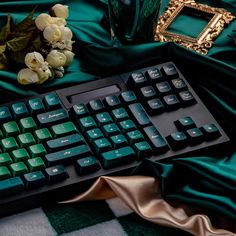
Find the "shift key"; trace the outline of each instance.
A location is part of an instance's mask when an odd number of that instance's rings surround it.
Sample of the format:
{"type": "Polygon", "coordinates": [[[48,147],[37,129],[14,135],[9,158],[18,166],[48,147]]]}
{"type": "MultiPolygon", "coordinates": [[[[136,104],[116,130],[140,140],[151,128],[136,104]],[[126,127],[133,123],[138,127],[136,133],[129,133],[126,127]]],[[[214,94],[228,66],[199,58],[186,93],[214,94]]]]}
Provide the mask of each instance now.
{"type": "Polygon", "coordinates": [[[91,152],[88,146],[86,145],[81,145],[76,147],[70,148],[65,150],[52,153],[45,155],[45,161],[47,161],[48,165],[51,166],[61,164],[67,164],[77,160],[78,159],[79,159],[86,156],[91,155],[91,152]]]}
{"type": "Polygon", "coordinates": [[[69,118],[67,112],[63,109],[57,109],[52,111],[40,114],[37,115],[37,119],[41,127],[46,127],[63,122],[63,121],[67,121],[69,118]]]}

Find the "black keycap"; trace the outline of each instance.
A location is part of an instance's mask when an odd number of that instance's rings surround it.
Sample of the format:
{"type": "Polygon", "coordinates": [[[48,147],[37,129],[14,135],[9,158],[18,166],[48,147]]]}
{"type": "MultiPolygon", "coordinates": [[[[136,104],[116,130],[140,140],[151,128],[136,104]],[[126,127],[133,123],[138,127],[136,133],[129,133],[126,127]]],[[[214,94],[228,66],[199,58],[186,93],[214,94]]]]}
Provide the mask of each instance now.
{"type": "Polygon", "coordinates": [[[137,98],[134,92],[132,91],[125,91],[127,92],[122,92],[120,96],[122,101],[122,102],[130,104],[131,103],[133,103],[137,101],[137,98]]]}
{"type": "Polygon", "coordinates": [[[180,103],[176,95],[172,94],[166,96],[165,97],[164,95],[163,100],[168,111],[169,110],[174,110],[179,108],[180,107],[180,103]]]}
{"type": "Polygon", "coordinates": [[[184,131],[188,129],[195,128],[196,126],[196,124],[195,123],[191,117],[187,116],[188,117],[179,118],[181,119],[177,120],[174,122],[176,126],[179,130],[184,131]]]}
{"type": "Polygon", "coordinates": [[[167,139],[173,150],[175,150],[183,148],[186,146],[187,146],[188,142],[187,135],[186,137],[185,133],[181,132],[175,132],[171,134],[167,137],[167,139]]]}
{"type": "Polygon", "coordinates": [[[191,145],[198,144],[204,141],[204,136],[202,132],[199,128],[193,128],[188,130],[187,129],[186,133],[188,137],[189,141],[191,145]]]}
{"type": "Polygon", "coordinates": [[[182,91],[184,92],[180,92],[179,95],[181,100],[181,104],[182,102],[184,106],[187,106],[195,104],[197,102],[196,99],[195,99],[190,91],[182,91]]]}
{"type": "Polygon", "coordinates": [[[177,78],[178,79],[173,79],[171,82],[176,91],[182,91],[187,89],[187,86],[183,79],[177,78]]]}
{"type": "Polygon", "coordinates": [[[103,103],[100,99],[95,99],[97,100],[93,100],[88,103],[88,106],[93,113],[99,112],[103,110],[104,110],[105,107],[103,103]]]}
{"type": "Polygon", "coordinates": [[[155,99],[150,100],[147,102],[148,106],[146,107],[148,107],[148,111],[152,114],[159,114],[165,111],[165,108],[163,104],[160,99],[155,98],[155,99]]]}
{"type": "Polygon", "coordinates": [[[203,125],[205,126],[201,127],[201,129],[206,139],[207,140],[209,141],[217,138],[221,136],[219,129],[213,124],[206,124],[208,125],[203,125]]]}
{"type": "Polygon", "coordinates": [[[164,81],[165,82],[157,83],[156,86],[159,96],[162,96],[172,93],[172,90],[170,84],[168,82],[164,81]]]}
{"type": "Polygon", "coordinates": [[[105,96],[104,103],[109,107],[113,107],[111,108],[116,107],[122,104],[121,103],[121,102],[119,98],[115,95],[111,95],[106,97],[105,96]]]}
{"type": "Polygon", "coordinates": [[[136,104],[132,104],[128,106],[132,114],[135,118],[137,122],[140,126],[145,126],[151,124],[150,118],[149,117],[142,105],[139,103],[134,103],[136,104]]]}
{"type": "Polygon", "coordinates": [[[130,86],[134,86],[139,88],[147,84],[148,81],[147,80],[145,76],[142,72],[137,72],[133,73],[130,75],[128,83],[130,86]]]}
{"type": "Polygon", "coordinates": [[[83,175],[87,174],[92,173],[100,169],[101,168],[98,162],[94,156],[89,156],[91,157],[88,157],[77,160],[75,166],[77,171],[79,175],[83,175]]]}
{"type": "Polygon", "coordinates": [[[50,167],[45,169],[45,171],[46,177],[49,183],[52,183],[64,180],[68,178],[69,178],[69,176],[65,169],[63,165],[58,165],[56,166],[50,167]]]}
{"type": "Polygon", "coordinates": [[[37,120],[41,127],[45,127],[54,125],[55,124],[61,123],[68,120],[69,118],[67,112],[63,109],[60,109],[56,110],[40,114],[37,115],[37,120]]]}
{"type": "Polygon", "coordinates": [[[164,65],[161,70],[161,71],[165,76],[165,77],[173,79],[175,78],[179,78],[177,77],[179,76],[177,71],[174,65],[172,64],[167,64],[169,65],[164,65]]]}
{"type": "Polygon", "coordinates": [[[155,89],[151,86],[144,86],[146,87],[142,87],[140,90],[142,98],[144,98],[146,100],[151,99],[155,97],[156,97],[157,94],[156,93],[155,89]]]}
{"type": "Polygon", "coordinates": [[[158,154],[164,152],[165,152],[170,149],[169,148],[168,145],[166,141],[162,136],[158,130],[153,126],[149,126],[144,128],[144,132],[150,141],[152,145],[154,148],[155,153],[158,154]]]}
{"type": "Polygon", "coordinates": [[[46,185],[46,179],[42,172],[40,171],[36,171],[34,172],[28,173],[23,176],[26,187],[28,189],[39,187],[44,185],[45,183],[46,185]]]}
{"type": "Polygon", "coordinates": [[[149,79],[150,83],[154,84],[155,83],[161,82],[163,79],[163,78],[162,74],[158,68],[150,68],[152,69],[148,69],[145,74],[148,79],[149,79]]]}
{"type": "Polygon", "coordinates": [[[73,106],[70,111],[70,114],[76,118],[81,118],[81,117],[89,115],[89,112],[86,106],[87,105],[80,103],[82,104],[78,104],[74,105],[73,106]]]}

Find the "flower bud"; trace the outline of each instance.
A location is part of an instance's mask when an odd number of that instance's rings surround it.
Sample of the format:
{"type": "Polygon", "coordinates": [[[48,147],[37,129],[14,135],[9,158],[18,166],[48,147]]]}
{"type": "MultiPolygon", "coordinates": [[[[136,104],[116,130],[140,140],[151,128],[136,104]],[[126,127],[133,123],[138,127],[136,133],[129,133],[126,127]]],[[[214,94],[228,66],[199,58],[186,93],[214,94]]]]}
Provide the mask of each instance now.
{"type": "Polygon", "coordinates": [[[48,55],[46,59],[46,60],[52,68],[58,68],[65,65],[66,61],[66,56],[62,53],[56,50],[52,50],[48,55]]]}
{"type": "Polygon", "coordinates": [[[52,17],[49,15],[45,13],[44,13],[40,14],[40,15],[36,17],[35,22],[37,28],[42,31],[49,25],[52,24],[52,17]]]}
{"type": "Polygon", "coordinates": [[[66,66],[70,65],[74,58],[74,55],[76,55],[72,52],[68,50],[63,50],[61,51],[66,57],[66,62],[64,66],[66,66]]]}
{"type": "Polygon", "coordinates": [[[60,26],[61,34],[61,41],[65,40],[63,41],[71,40],[73,36],[73,34],[71,30],[69,29],[71,28],[60,26]]]}
{"type": "Polygon", "coordinates": [[[51,71],[50,69],[44,70],[40,68],[37,72],[39,77],[38,85],[39,84],[41,84],[48,80],[52,75],[51,71]]]}
{"type": "Polygon", "coordinates": [[[61,78],[64,76],[64,67],[60,67],[54,70],[54,72],[56,77],[61,78]]]}
{"type": "Polygon", "coordinates": [[[39,77],[37,73],[28,68],[23,68],[25,69],[22,69],[18,72],[17,79],[20,84],[25,85],[29,84],[38,83],[39,81],[39,77]]]}
{"type": "Polygon", "coordinates": [[[53,6],[52,9],[53,12],[56,17],[59,17],[65,19],[68,17],[68,6],[60,4],[57,4],[53,6]]]}
{"type": "Polygon", "coordinates": [[[49,42],[51,43],[59,41],[61,38],[61,31],[59,27],[60,26],[54,25],[56,24],[52,24],[48,26],[44,29],[43,34],[44,38],[49,42]]]}
{"type": "Polygon", "coordinates": [[[42,55],[40,53],[36,52],[30,52],[32,53],[27,53],[25,57],[25,63],[29,69],[30,68],[32,70],[36,70],[41,67],[44,63],[44,59],[42,55]]]}
{"type": "Polygon", "coordinates": [[[59,26],[65,26],[66,24],[66,20],[62,18],[56,17],[52,17],[52,24],[55,24],[59,26]]]}

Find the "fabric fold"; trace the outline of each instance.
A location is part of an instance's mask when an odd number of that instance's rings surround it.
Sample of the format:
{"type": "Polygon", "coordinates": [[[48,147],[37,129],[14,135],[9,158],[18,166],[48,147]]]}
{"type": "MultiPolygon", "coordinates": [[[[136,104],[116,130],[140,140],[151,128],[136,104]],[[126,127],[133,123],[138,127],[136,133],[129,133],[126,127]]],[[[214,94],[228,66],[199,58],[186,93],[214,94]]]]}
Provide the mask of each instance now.
{"type": "Polygon", "coordinates": [[[85,192],[69,200],[60,203],[69,204],[81,201],[98,200],[108,199],[117,196],[129,207],[135,212],[143,218],[157,224],[164,226],[177,228],[188,232],[197,236],[214,236],[212,235],[227,236],[236,235],[229,231],[222,229],[217,229],[213,227],[208,216],[203,214],[198,214],[188,215],[184,208],[178,207],[173,207],[161,197],[159,183],[155,178],[144,176],[126,176],[112,177],[102,176],[85,192]]]}

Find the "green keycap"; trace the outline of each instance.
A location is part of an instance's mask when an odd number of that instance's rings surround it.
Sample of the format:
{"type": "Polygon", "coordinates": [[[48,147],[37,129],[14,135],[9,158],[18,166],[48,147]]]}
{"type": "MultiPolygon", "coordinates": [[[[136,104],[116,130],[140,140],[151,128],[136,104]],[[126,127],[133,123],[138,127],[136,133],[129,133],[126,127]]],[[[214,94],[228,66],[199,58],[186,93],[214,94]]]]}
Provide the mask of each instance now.
{"type": "Polygon", "coordinates": [[[15,118],[18,119],[28,115],[28,111],[25,104],[23,102],[19,102],[19,103],[12,104],[12,110],[15,118]]]}
{"type": "Polygon", "coordinates": [[[24,163],[25,162],[16,162],[18,163],[14,163],[9,166],[9,167],[11,171],[13,176],[17,176],[22,175],[28,172],[28,168],[27,167],[24,163]]]}
{"type": "Polygon", "coordinates": [[[133,121],[131,120],[124,120],[126,121],[119,122],[119,126],[120,126],[123,132],[126,132],[137,129],[137,128],[133,121]]]}
{"type": "Polygon", "coordinates": [[[32,98],[34,99],[30,99],[28,102],[28,106],[31,114],[37,114],[41,113],[45,111],[45,108],[41,100],[39,99],[41,98],[32,98]]]}
{"type": "Polygon", "coordinates": [[[22,131],[23,132],[27,132],[37,129],[37,126],[33,118],[31,117],[26,117],[28,118],[24,118],[19,121],[22,131]]]}
{"type": "Polygon", "coordinates": [[[124,135],[120,134],[118,135],[112,136],[111,139],[112,144],[114,147],[115,148],[124,147],[122,146],[127,146],[128,144],[128,142],[124,135]]]}
{"type": "Polygon", "coordinates": [[[93,145],[95,150],[97,154],[101,154],[99,153],[104,152],[112,149],[111,143],[107,140],[109,139],[103,138],[99,139],[98,139],[93,142],[93,145]]]}
{"type": "Polygon", "coordinates": [[[105,125],[101,128],[103,128],[103,132],[104,131],[106,136],[109,137],[120,133],[120,130],[116,124],[112,123],[110,124],[105,125]]]}
{"type": "Polygon", "coordinates": [[[138,130],[133,130],[135,131],[131,131],[126,134],[128,138],[130,144],[135,144],[133,143],[139,142],[144,140],[144,137],[142,133],[138,130]]]}
{"type": "Polygon", "coordinates": [[[100,126],[110,123],[114,122],[113,121],[111,117],[108,112],[103,112],[101,113],[100,113],[96,115],[96,119],[98,122],[100,126]]]}
{"type": "Polygon", "coordinates": [[[35,139],[36,137],[37,142],[44,142],[50,140],[48,139],[52,139],[52,136],[47,128],[43,128],[43,129],[36,130],[34,133],[35,135],[35,139]]]}
{"type": "Polygon", "coordinates": [[[0,107],[0,122],[1,124],[8,121],[12,119],[12,117],[8,107],[0,107]]]}
{"type": "Polygon", "coordinates": [[[5,196],[20,192],[25,188],[24,184],[20,177],[16,177],[12,178],[3,180],[0,181],[0,197],[5,196]]]}
{"type": "Polygon", "coordinates": [[[101,154],[101,159],[104,169],[107,169],[119,166],[130,162],[135,160],[135,154],[134,150],[130,147],[124,147],[122,148],[106,152],[101,154]]]}
{"type": "Polygon", "coordinates": [[[3,130],[6,136],[7,137],[14,136],[20,133],[20,130],[16,122],[14,121],[13,121],[3,124],[3,130]]]}
{"type": "Polygon", "coordinates": [[[77,130],[75,126],[72,122],[69,121],[69,122],[62,123],[57,125],[55,125],[51,127],[52,133],[54,137],[58,137],[66,135],[77,132],[77,130]]]}
{"type": "Polygon", "coordinates": [[[119,108],[112,110],[112,115],[115,120],[116,121],[120,121],[126,119],[130,118],[129,117],[129,116],[125,109],[123,108],[119,108]]]}
{"type": "Polygon", "coordinates": [[[133,146],[136,153],[139,159],[143,158],[147,158],[151,156],[152,154],[152,149],[150,145],[145,141],[137,143],[136,142],[133,146]]]}
{"type": "Polygon", "coordinates": [[[52,94],[49,94],[44,97],[44,101],[47,108],[47,109],[51,110],[49,109],[54,109],[62,107],[61,106],[59,97],[54,93],[50,93],[52,94]]]}
{"type": "Polygon", "coordinates": [[[8,165],[12,163],[13,163],[13,162],[9,154],[7,153],[1,153],[0,156],[0,166],[8,165]]]}
{"type": "Polygon", "coordinates": [[[1,140],[1,144],[3,148],[4,151],[11,151],[18,148],[19,147],[15,139],[16,138],[11,137],[9,138],[3,139],[1,140]]]}
{"type": "Polygon", "coordinates": [[[44,148],[43,144],[36,144],[34,145],[33,145],[29,147],[29,151],[32,157],[39,157],[43,156],[47,153],[45,147],[44,148]]]}
{"type": "Polygon", "coordinates": [[[33,171],[42,170],[46,168],[44,161],[41,159],[43,158],[37,157],[35,158],[34,158],[27,160],[27,164],[31,172],[33,171]]]}
{"type": "Polygon", "coordinates": [[[17,140],[18,140],[21,147],[25,147],[35,144],[36,142],[32,134],[30,133],[26,133],[18,135],[17,140]]]}
{"type": "Polygon", "coordinates": [[[79,122],[79,126],[82,131],[84,131],[98,127],[97,126],[97,125],[94,119],[90,116],[89,116],[87,117],[86,117],[79,119],[78,124],[79,122]]]}
{"type": "Polygon", "coordinates": [[[28,158],[29,160],[29,155],[25,148],[20,148],[22,149],[18,149],[11,152],[11,154],[14,160],[14,162],[19,162],[23,161],[24,163],[28,158]]]}
{"type": "Polygon", "coordinates": [[[0,130],[0,139],[4,138],[3,132],[0,130]]]}
{"type": "Polygon", "coordinates": [[[11,174],[7,167],[3,166],[0,166],[0,180],[5,179],[11,177],[11,174]]]}
{"type": "Polygon", "coordinates": [[[104,137],[104,136],[100,129],[97,128],[95,129],[90,130],[85,133],[86,136],[89,140],[90,141],[100,138],[104,137]]]}

